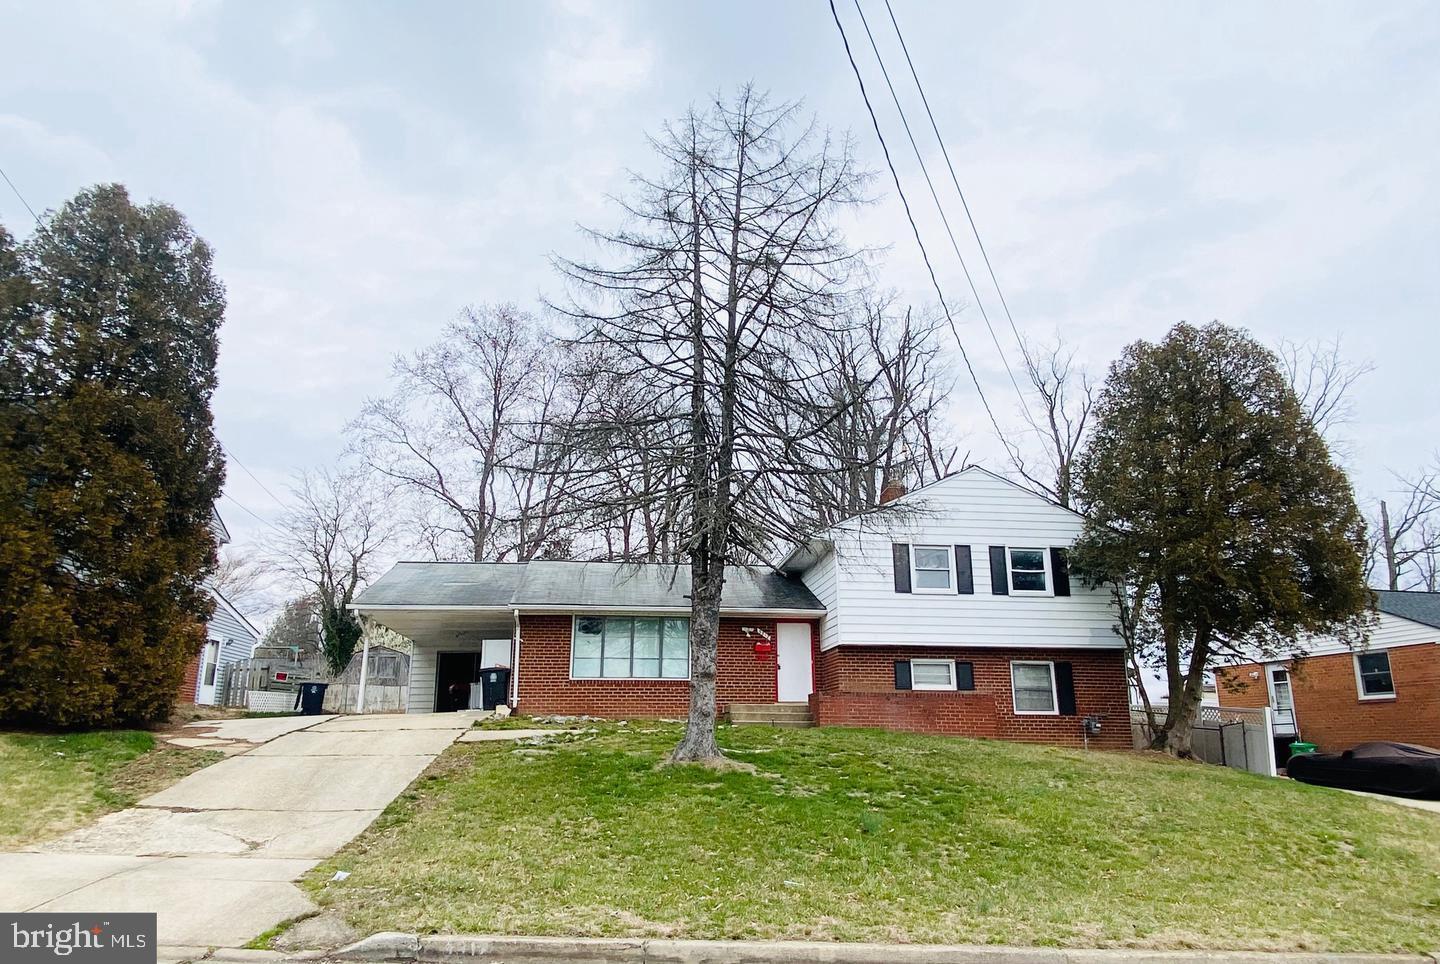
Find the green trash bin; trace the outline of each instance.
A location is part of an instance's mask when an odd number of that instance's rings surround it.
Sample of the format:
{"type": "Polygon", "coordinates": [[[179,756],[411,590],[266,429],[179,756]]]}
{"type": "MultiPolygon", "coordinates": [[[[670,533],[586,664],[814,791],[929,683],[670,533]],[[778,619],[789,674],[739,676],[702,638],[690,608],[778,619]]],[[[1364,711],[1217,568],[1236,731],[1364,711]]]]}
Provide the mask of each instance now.
{"type": "Polygon", "coordinates": [[[1293,756],[1297,755],[1314,753],[1318,747],[1315,744],[1302,741],[1296,741],[1289,744],[1290,754],[1293,756]]]}

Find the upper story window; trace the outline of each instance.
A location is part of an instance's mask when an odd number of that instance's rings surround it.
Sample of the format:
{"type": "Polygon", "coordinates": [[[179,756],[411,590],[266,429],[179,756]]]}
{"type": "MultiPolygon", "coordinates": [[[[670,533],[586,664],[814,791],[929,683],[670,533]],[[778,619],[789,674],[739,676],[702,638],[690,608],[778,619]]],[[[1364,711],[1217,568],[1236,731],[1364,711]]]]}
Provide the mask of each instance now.
{"type": "Polygon", "coordinates": [[[1394,699],[1395,691],[1391,670],[1389,655],[1387,651],[1372,652],[1355,654],[1355,659],[1358,691],[1360,699],[1394,699]]]}
{"type": "Polygon", "coordinates": [[[1007,549],[1008,566],[1011,593],[1047,593],[1049,589],[1049,554],[1045,548],[1019,548],[1013,547],[1007,549]]]}
{"type": "Polygon", "coordinates": [[[937,546],[915,545],[912,549],[912,584],[915,592],[953,592],[953,576],[952,549],[948,546],[937,546]]]}
{"type": "Polygon", "coordinates": [[[573,622],[571,679],[613,678],[622,679],[689,679],[688,617],[577,616],[573,622]]]}

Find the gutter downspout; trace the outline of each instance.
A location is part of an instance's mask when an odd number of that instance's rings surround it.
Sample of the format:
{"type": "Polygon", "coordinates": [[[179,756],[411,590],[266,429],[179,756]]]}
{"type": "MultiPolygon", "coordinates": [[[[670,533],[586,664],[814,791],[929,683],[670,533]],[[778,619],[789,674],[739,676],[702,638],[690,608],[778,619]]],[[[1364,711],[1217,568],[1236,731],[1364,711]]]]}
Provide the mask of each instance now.
{"type": "Polygon", "coordinates": [[[511,696],[510,703],[512,709],[518,707],[518,681],[521,639],[519,617],[519,609],[514,609],[513,614],[514,624],[513,635],[513,652],[510,679],[511,696]]]}

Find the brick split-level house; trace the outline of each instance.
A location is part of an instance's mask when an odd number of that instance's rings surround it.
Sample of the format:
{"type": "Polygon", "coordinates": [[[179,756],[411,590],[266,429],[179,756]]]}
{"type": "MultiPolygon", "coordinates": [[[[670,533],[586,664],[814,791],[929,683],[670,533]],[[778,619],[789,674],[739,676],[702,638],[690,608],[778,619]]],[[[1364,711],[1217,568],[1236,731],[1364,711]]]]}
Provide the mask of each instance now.
{"type": "MultiPolygon", "coordinates": [[[[1065,552],[1082,530],[1082,517],[984,470],[972,468],[896,498],[892,512],[839,523],[766,570],[729,569],[721,606],[717,683],[718,710],[737,716],[767,706],[795,709],[820,725],[851,725],[1042,742],[1129,747],[1130,737],[1125,666],[1107,592],[1070,584],[1065,552]]],[[[504,701],[521,713],[638,717],[684,717],[688,703],[689,567],[536,560],[528,563],[399,563],[354,600],[354,610],[413,640],[408,711],[429,712],[487,705],[500,695],[479,684],[490,666],[512,669],[504,701]]]]}
{"type": "Polygon", "coordinates": [[[1376,621],[1365,644],[1353,648],[1338,638],[1317,637],[1301,645],[1302,658],[1240,663],[1216,669],[1221,704],[1228,706],[1269,706],[1274,712],[1276,739],[1282,762],[1289,755],[1285,745],[1296,739],[1314,743],[1323,751],[1341,751],[1362,742],[1380,740],[1440,747],[1440,592],[1377,591],[1376,621]]]}

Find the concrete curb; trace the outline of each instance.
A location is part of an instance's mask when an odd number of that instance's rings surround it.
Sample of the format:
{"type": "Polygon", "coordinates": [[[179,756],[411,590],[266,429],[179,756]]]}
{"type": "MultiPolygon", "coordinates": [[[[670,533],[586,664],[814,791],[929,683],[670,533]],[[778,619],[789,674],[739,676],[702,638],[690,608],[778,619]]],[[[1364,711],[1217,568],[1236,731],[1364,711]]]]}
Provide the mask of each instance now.
{"type": "Polygon", "coordinates": [[[501,961],[517,964],[1170,964],[1176,962],[1199,964],[1383,964],[1440,964],[1440,956],[1417,954],[1346,954],[1120,949],[1074,949],[952,945],[890,945],[781,941],[773,942],[470,936],[426,936],[381,932],[333,953],[337,959],[376,962],[422,962],[429,963],[501,961]]]}

